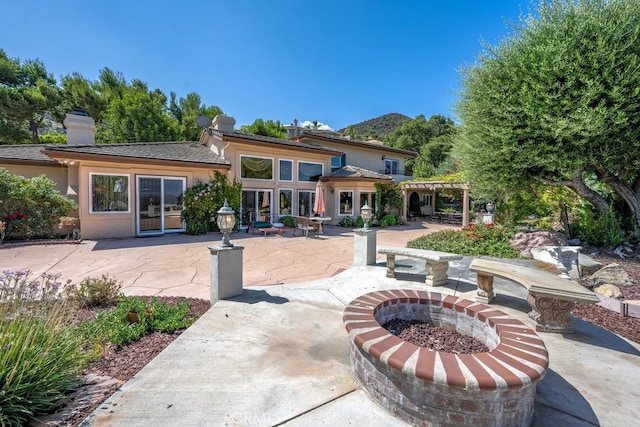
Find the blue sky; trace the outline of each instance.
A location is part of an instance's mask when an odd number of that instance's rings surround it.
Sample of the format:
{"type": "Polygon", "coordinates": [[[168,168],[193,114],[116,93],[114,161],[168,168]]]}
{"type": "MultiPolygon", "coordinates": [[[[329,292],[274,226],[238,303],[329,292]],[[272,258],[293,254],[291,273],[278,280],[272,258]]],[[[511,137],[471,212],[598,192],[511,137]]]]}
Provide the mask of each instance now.
{"type": "Polygon", "coordinates": [[[191,92],[199,93],[205,105],[218,105],[226,114],[237,118],[237,128],[258,118],[291,123],[295,117],[300,121],[317,120],[337,129],[394,111],[409,116],[441,114],[452,118],[460,67],[471,63],[481,50],[481,38],[493,44],[509,33],[508,21],[517,21],[530,4],[528,0],[470,1],[387,0],[325,0],[321,1],[263,0],[173,1],[169,2],[123,1],[79,1],[3,0],[0,30],[0,47],[11,58],[40,59],[56,79],[75,71],[93,81],[105,66],[122,73],[127,80],[139,79],[169,95],[173,90],[180,98],[191,92]]]}

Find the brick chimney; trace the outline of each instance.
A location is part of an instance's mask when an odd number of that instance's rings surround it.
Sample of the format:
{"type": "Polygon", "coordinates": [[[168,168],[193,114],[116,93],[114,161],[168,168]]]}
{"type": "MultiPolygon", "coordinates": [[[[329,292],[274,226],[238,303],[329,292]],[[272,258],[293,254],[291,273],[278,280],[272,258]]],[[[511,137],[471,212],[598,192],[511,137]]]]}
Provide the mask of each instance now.
{"type": "Polygon", "coordinates": [[[212,128],[223,132],[234,132],[234,126],[236,122],[234,118],[229,116],[221,115],[219,114],[213,119],[212,124],[212,128]]]}
{"type": "Polygon", "coordinates": [[[74,109],[72,113],[68,113],[63,123],[67,131],[67,145],[75,146],[94,145],[95,141],[96,126],[93,118],[89,117],[88,113],[84,110],[74,109]]]}

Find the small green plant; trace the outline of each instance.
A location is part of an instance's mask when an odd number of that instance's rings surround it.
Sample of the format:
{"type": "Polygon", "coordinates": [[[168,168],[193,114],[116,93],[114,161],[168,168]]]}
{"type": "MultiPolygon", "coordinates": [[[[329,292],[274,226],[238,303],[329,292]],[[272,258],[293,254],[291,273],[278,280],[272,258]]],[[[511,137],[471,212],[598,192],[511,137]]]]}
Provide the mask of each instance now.
{"type": "Polygon", "coordinates": [[[339,222],[339,226],[344,227],[353,227],[357,224],[356,223],[353,218],[354,217],[348,216],[344,216],[339,222]]]}
{"type": "Polygon", "coordinates": [[[35,420],[37,415],[49,411],[64,394],[76,386],[79,373],[87,359],[83,349],[84,341],[68,327],[71,321],[64,306],[64,301],[55,299],[58,289],[62,286],[57,275],[43,275],[34,280],[29,279],[30,272],[18,272],[4,271],[0,277],[0,426],[21,426],[35,420]]]}
{"type": "Polygon", "coordinates": [[[115,303],[118,301],[122,285],[123,284],[115,279],[105,274],[98,278],[85,277],[79,284],[65,287],[65,296],[71,301],[81,306],[91,307],[115,303]]]}
{"type": "Polygon", "coordinates": [[[177,330],[184,329],[191,325],[195,319],[187,317],[189,306],[183,301],[171,306],[164,303],[158,302],[154,299],[149,303],[142,298],[122,296],[116,309],[100,311],[94,321],[87,322],[79,326],[79,330],[82,335],[94,340],[94,346],[101,343],[108,342],[117,346],[125,344],[136,340],[148,333],[155,332],[173,332],[177,330]]]}
{"type": "Polygon", "coordinates": [[[282,224],[287,227],[289,227],[291,228],[295,226],[295,222],[292,216],[280,216],[279,219],[282,224]]]}
{"type": "Polygon", "coordinates": [[[518,252],[510,245],[509,241],[516,231],[516,227],[509,225],[478,224],[471,225],[460,230],[444,230],[423,236],[409,242],[407,246],[411,248],[434,250],[455,253],[466,256],[489,256],[501,258],[519,258],[518,252]]]}
{"type": "Polygon", "coordinates": [[[597,216],[589,209],[583,210],[578,223],[571,224],[571,233],[577,235],[581,240],[585,241],[594,246],[602,246],[608,249],[614,249],[625,241],[625,235],[622,229],[621,219],[611,207],[606,214],[597,216]]]}

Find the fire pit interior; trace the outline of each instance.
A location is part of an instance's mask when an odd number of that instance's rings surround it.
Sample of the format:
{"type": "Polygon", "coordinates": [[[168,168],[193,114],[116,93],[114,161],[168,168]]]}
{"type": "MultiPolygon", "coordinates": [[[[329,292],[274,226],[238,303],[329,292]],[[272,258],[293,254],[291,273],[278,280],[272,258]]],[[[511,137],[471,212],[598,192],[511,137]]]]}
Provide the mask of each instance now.
{"type": "Polygon", "coordinates": [[[543,342],[530,327],[503,312],[481,303],[442,294],[410,290],[389,290],[365,294],[350,303],[345,310],[343,320],[349,334],[352,366],[355,375],[374,399],[401,418],[417,425],[517,425],[528,426],[532,420],[536,383],[545,376],[548,365],[548,355],[543,342]],[[446,329],[452,329],[481,343],[488,351],[460,354],[418,346],[387,331],[382,325],[398,320],[408,322],[431,323],[446,329]]]}

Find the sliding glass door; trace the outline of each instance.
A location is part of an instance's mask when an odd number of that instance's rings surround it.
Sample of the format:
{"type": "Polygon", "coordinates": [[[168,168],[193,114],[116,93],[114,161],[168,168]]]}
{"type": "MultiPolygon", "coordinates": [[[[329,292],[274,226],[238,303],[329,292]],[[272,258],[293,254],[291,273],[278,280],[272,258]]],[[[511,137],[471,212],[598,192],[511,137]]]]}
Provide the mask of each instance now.
{"type": "Polygon", "coordinates": [[[251,222],[258,221],[264,221],[268,222],[271,220],[272,204],[272,190],[255,190],[247,189],[242,191],[242,204],[241,208],[242,212],[241,219],[241,227],[247,227],[251,222]]]}
{"type": "Polygon", "coordinates": [[[174,177],[142,176],[137,176],[137,235],[150,235],[184,231],[184,225],[181,219],[184,192],[186,188],[186,178],[174,177]]]}

